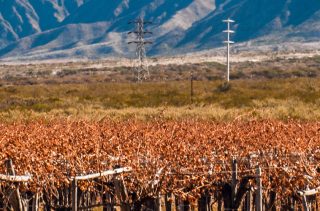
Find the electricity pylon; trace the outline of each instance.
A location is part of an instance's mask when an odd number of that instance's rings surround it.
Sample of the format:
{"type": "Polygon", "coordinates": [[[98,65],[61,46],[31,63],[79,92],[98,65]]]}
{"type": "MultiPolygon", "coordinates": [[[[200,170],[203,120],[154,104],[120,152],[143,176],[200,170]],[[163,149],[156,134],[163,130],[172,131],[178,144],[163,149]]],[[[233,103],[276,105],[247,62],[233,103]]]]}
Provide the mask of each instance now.
{"type": "Polygon", "coordinates": [[[134,66],[133,70],[138,82],[149,79],[150,75],[148,67],[146,60],[146,54],[145,45],[148,44],[152,44],[152,42],[148,41],[145,40],[145,35],[148,34],[152,34],[152,32],[148,31],[145,30],[145,25],[153,23],[149,21],[145,21],[141,16],[137,19],[129,22],[129,24],[135,24],[135,30],[133,31],[128,32],[128,34],[135,34],[136,36],[136,40],[128,42],[128,44],[136,44],[136,52],[137,60],[135,65],[134,66]]]}
{"type": "Polygon", "coordinates": [[[235,21],[230,19],[229,17],[227,20],[223,20],[223,22],[227,23],[227,30],[226,30],[222,32],[227,33],[227,40],[223,42],[226,44],[227,44],[227,82],[231,81],[230,80],[230,45],[233,44],[234,44],[234,42],[230,40],[231,33],[232,34],[236,32],[230,29],[232,28],[230,27],[231,23],[234,23],[235,21]]]}

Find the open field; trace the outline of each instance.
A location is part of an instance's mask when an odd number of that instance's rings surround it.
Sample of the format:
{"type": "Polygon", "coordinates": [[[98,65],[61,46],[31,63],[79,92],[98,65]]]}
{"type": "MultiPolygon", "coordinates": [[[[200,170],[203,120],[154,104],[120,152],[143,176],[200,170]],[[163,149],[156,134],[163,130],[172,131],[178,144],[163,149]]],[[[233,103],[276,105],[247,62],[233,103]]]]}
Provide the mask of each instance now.
{"type": "Polygon", "coordinates": [[[68,117],[78,119],[100,120],[105,117],[112,118],[125,118],[152,119],[156,117],[163,117],[167,119],[196,118],[218,120],[232,120],[236,118],[283,119],[320,120],[320,78],[294,78],[286,79],[233,80],[230,87],[223,87],[223,82],[219,80],[211,81],[194,81],[194,95],[192,103],[190,97],[190,81],[155,82],[139,84],[131,83],[98,83],[76,84],[47,84],[8,86],[0,87],[0,104],[2,120],[15,120],[41,117],[49,119],[59,117],[68,117]]]}
{"type": "Polygon", "coordinates": [[[256,62],[239,62],[232,65],[231,79],[232,77],[231,87],[223,87],[223,78],[225,74],[225,66],[215,62],[171,64],[159,64],[150,67],[151,81],[141,84],[134,83],[134,78],[129,67],[122,66],[115,63],[103,63],[95,62],[46,64],[12,65],[0,65],[0,116],[5,121],[43,117],[49,119],[59,117],[66,117],[78,119],[100,120],[105,117],[112,118],[127,118],[150,119],[161,117],[168,119],[195,118],[204,119],[211,119],[219,121],[232,120],[236,118],[271,119],[284,119],[318,120],[320,116],[319,106],[320,88],[319,56],[303,58],[276,58],[272,60],[263,60],[256,62]],[[193,71],[194,85],[194,96],[191,103],[190,92],[190,75],[193,71]]]}

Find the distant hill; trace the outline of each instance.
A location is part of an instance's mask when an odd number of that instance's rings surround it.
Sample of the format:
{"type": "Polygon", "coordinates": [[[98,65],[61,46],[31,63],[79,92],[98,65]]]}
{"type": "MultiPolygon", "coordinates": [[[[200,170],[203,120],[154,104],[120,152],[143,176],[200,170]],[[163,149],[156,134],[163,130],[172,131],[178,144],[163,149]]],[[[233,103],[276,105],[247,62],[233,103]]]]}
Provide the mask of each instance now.
{"type": "Polygon", "coordinates": [[[32,59],[52,59],[81,57],[96,58],[114,55],[128,56],[135,49],[126,44],[128,40],[134,39],[126,34],[133,26],[126,23],[141,15],[154,23],[148,28],[155,33],[150,39],[154,41],[153,45],[148,48],[151,55],[162,55],[197,51],[221,46],[224,36],[221,32],[226,27],[221,21],[229,16],[237,21],[233,27],[237,32],[232,39],[238,42],[245,42],[249,41],[255,45],[276,45],[285,42],[317,42],[320,37],[320,0],[314,0],[188,0],[114,0],[110,1],[104,0],[0,0],[0,58],[17,57],[24,57],[32,59]]]}

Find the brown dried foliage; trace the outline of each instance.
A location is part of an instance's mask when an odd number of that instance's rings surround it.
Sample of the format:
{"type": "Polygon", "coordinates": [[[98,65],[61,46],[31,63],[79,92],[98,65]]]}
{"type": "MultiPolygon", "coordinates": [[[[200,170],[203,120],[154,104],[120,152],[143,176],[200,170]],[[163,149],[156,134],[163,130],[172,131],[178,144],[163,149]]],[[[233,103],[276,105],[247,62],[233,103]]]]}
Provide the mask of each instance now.
{"type": "Polygon", "coordinates": [[[201,191],[218,191],[223,183],[230,183],[231,174],[230,161],[232,157],[238,158],[239,176],[254,175],[256,164],[262,168],[263,176],[263,184],[266,191],[275,191],[285,195],[295,194],[297,190],[305,189],[308,184],[310,188],[320,185],[319,174],[320,170],[320,122],[301,123],[295,122],[259,121],[223,123],[187,120],[181,121],[167,121],[157,120],[146,122],[131,120],[119,122],[108,120],[97,122],[57,120],[49,122],[38,122],[4,124],[0,124],[0,173],[6,173],[4,161],[9,158],[13,160],[18,175],[31,174],[33,179],[25,188],[35,191],[43,189],[49,191],[64,185],[69,185],[69,176],[88,174],[110,169],[119,166],[133,167],[133,172],[125,175],[125,184],[129,191],[137,193],[138,197],[156,196],[160,192],[171,192],[191,201],[200,197],[201,191]]]}

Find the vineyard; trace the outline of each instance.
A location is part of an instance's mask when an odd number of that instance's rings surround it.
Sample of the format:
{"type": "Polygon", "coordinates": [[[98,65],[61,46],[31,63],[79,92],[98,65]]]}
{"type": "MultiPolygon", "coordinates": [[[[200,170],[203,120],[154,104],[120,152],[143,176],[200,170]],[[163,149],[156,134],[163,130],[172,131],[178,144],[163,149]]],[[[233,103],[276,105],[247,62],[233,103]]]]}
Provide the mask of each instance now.
{"type": "Polygon", "coordinates": [[[319,210],[320,164],[320,122],[274,121],[269,120],[259,121],[238,121],[222,123],[202,120],[155,120],[149,121],[128,120],[124,121],[104,120],[97,122],[62,120],[36,121],[0,124],[0,207],[4,209],[25,210],[91,210],[95,208],[127,210],[243,210],[319,210]]]}

